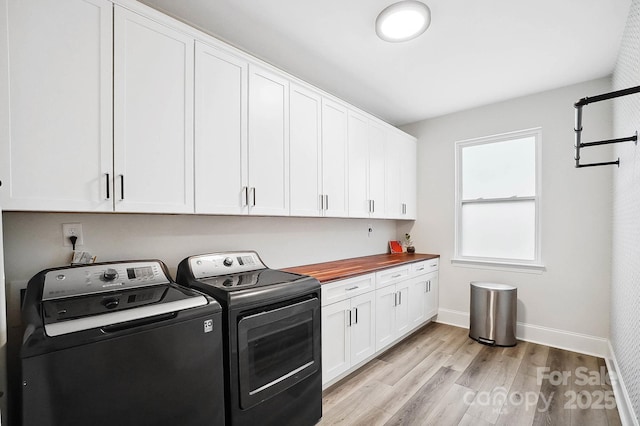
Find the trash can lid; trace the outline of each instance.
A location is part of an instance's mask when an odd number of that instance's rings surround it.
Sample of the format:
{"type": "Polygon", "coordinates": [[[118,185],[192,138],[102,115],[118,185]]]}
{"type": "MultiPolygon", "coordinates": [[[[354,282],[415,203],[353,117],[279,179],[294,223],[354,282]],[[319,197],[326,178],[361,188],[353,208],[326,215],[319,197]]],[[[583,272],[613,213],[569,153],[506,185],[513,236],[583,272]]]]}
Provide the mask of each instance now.
{"type": "Polygon", "coordinates": [[[473,281],[472,280],[471,285],[471,286],[492,290],[504,290],[506,291],[518,289],[514,286],[503,284],[489,282],[473,281]]]}

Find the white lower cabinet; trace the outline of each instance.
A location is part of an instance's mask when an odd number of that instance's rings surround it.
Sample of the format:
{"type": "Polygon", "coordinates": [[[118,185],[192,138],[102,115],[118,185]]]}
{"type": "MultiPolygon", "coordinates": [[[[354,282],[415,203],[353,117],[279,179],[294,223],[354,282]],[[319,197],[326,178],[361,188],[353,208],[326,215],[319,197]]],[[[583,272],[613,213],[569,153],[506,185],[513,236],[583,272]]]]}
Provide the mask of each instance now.
{"type": "Polygon", "coordinates": [[[376,316],[376,351],[382,350],[403,335],[409,330],[409,309],[410,303],[409,284],[410,280],[405,280],[393,285],[389,285],[380,289],[376,290],[376,303],[377,307],[376,316]]]}
{"type": "Polygon", "coordinates": [[[322,331],[323,347],[323,382],[329,381],[375,353],[374,319],[375,305],[374,293],[367,293],[357,297],[323,307],[322,321],[323,327],[322,331]]]}
{"type": "Polygon", "coordinates": [[[438,302],[438,271],[418,276],[409,280],[408,284],[409,288],[408,306],[409,326],[412,329],[420,325],[437,314],[438,302]]]}
{"type": "Polygon", "coordinates": [[[322,307],[322,347],[323,383],[330,381],[375,353],[375,320],[374,316],[375,310],[375,292],[371,291],[366,293],[331,304],[322,307]]]}
{"type": "Polygon", "coordinates": [[[437,259],[405,264],[380,271],[322,285],[322,357],[323,386],[328,386],[353,371],[365,361],[369,360],[436,316],[438,309],[438,270],[439,260],[437,259]]]}

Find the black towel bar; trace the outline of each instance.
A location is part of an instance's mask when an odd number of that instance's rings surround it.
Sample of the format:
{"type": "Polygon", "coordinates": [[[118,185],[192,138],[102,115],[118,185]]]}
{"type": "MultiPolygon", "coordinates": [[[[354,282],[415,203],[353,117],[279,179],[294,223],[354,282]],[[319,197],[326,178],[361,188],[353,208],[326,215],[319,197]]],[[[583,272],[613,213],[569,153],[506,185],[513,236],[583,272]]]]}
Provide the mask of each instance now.
{"type": "Polygon", "coordinates": [[[607,100],[640,92],[640,86],[636,86],[591,97],[585,97],[576,102],[574,106],[576,110],[575,117],[575,141],[574,146],[575,152],[574,156],[576,168],[590,167],[608,165],[615,165],[619,166],[620,160],[606,162],[583,164],[580,163],[580,149],[587,147],[610,144],[623,142],[632,141],[637,145],[638,133],[636,130],[635,135],[628,137],[598,141],[583,143],[581,142],[582,122],[582,108],[588,104],[607,100]]]}

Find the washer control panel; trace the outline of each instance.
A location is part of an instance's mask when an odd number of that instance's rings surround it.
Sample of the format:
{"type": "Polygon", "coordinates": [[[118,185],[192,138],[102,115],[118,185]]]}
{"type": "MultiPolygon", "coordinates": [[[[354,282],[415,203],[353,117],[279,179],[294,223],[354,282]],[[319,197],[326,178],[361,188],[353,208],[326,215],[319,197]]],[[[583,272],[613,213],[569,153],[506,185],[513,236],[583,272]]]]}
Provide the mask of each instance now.
{"type": "Polygon", "coordinates": [[[106,291],[126,289],[170,283],[170,279],[165,274],[159,261],[141,261],[139,262],[130,262],[103,264],[89,265],[49,271],[45,274],[42,301],[104,292],[106,291]]]}
{"type": "Polygon", "coordinates": [[[216,253],[193,256],[189,258],[189,262],[194,278],[205,278],[247,272],[266,268],[256,252],[246,251],[248,252],[236,252],[216,253]]]}

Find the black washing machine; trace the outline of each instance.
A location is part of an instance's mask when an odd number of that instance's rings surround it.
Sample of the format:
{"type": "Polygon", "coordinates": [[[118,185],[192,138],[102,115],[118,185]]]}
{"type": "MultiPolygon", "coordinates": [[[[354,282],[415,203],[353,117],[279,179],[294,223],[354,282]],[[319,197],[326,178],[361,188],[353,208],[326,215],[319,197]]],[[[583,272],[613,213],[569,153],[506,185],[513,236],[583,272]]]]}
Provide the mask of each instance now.
{"type": "Polygon", "coordinates": [[[315,278],[267,268],[254,251],[203,254],[186,258],[178,265],[177,282],[213,296],[223,306],[223,339],[225,352],[226,408],[228,426],[279,426],[286,425],[307,426],[316,424],[322,416],[321,334],[320,284],[315,278]]]}
{"type": "Polygon", "coordinates": [[[132,425],[188,425],[199,426],[224,424],[224,404],[221,306],[212,298],[174,283],[162,261],[144,261],[114,262],[43,270],[29,281],[22,310],[25,332],[21,352],[22,384],[21,401],[23,426],[72,425],[85,426],[132,425]]]}

